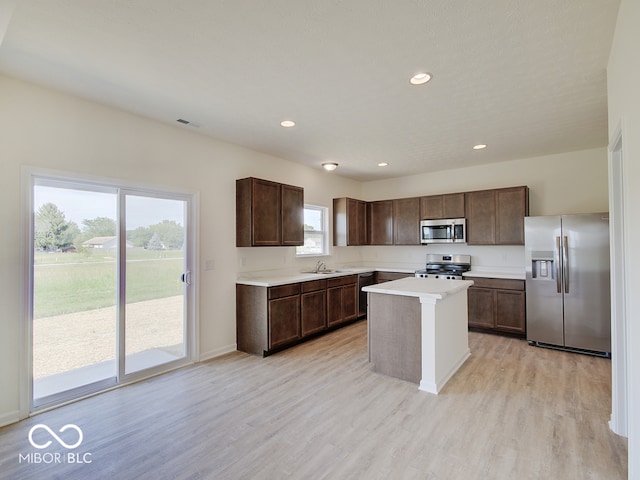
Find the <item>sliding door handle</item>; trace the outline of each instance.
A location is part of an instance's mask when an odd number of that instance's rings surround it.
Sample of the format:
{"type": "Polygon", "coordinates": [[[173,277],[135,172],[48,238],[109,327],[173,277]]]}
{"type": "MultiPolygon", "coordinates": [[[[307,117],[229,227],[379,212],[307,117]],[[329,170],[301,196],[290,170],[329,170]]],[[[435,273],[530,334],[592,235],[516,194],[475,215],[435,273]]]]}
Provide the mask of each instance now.
{"type": "Polygon", "coordinates": [[[192,272],[188,271],[184,273],[183,273],[180,278],[181,282],[182,282],[189,286],[192,284],[191,279],[191,273],[192,272]]]}

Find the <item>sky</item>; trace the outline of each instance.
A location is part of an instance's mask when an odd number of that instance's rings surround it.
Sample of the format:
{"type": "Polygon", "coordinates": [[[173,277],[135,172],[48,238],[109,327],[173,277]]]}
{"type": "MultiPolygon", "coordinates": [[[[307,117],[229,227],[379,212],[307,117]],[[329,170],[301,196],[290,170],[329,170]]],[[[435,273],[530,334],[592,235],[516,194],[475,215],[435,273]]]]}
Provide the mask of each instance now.
{"type": "MultiPolygon", "coordinates": [[[[74,222],[82,229],[82,220],[104,217],[116,220],[117,212],[117,195],[113,193],[105,193],[37,185],[34,189],[34,208],[36,212],[43,205],[47,203],[54,203],[65,215],[66,220],[74,222]]],[[[153,225],[166,220],[172,220],[184,226],[184,202],[180,200],[135,196],[127,196],[126,230],[131,230],[143,226],[153,225]]]]}

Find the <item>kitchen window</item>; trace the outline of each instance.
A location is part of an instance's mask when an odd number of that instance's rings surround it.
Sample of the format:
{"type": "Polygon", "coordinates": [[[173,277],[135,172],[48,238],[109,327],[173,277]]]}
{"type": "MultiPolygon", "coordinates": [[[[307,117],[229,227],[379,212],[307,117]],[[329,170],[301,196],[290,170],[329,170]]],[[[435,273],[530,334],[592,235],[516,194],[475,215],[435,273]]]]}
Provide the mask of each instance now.
{"type": "Polygon", "coordinates": [[[328,255],[328,238],[329,234],[328,223],[328,208],[326,207],[311,205],[304,205],[304,245],[296,247],[296,256],[315,256],[328,255]]]}

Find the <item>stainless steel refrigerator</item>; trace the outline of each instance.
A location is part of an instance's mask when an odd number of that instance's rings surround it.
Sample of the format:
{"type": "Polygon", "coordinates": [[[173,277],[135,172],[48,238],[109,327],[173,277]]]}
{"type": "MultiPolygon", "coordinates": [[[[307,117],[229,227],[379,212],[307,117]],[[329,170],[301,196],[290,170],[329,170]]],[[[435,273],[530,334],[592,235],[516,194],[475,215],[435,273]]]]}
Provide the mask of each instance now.
{"type": "Polygon", "coordinates": [[[572,215],[525,217],[526,306],[527,324],[527,340],[532,344],[598,354],[611,355],[609,232],[608,213],[572,215]]]}

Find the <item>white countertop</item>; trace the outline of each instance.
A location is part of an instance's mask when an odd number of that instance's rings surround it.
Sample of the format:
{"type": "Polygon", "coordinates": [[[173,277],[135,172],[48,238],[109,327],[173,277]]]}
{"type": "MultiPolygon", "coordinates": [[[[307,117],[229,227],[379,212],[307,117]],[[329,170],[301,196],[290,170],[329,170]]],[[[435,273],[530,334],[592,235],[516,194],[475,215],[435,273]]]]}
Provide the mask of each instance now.
{"type": "Polygon", "coordinates": [[[450,280],[409,277],[380,284],[363,287],[362,291],[373,293],[378,293],[394,295],[428,298],[439,300],[464,290],[473,285],[473,281],[467,280],[450,280]]]}
{"type": "Polygon", "coordinates": [[[408,268],[395,268],[363,267],[347,267],[343,268],[338,268],[331,273],[286,273],[260,274],[254,275],[248,274],[237,279],[235,283],[244,285],[269,287],[301,282],[345,276],[368,272],[381,271],[407,273],[413,274],[417,268],[412,269],[408,268]]]}
{"type": "MultiPolygon", "coordinates": [[[[413,273],[417,270],[425,267],[418,266],[414,268],[400,267],[352,267],[336,268],[334,272],[324,274],[287,272],[259,273],[252,274],[250,273],[243,275],[236,280],[236,284],[267,287],[324,279],[375,271],[386,272],[413,273]]],[[[525,273],[524,268],[486,267],[473,267],[471,271],[465,273],[464,277],[472,278],[475,277],[507,279],[525,280],[525,273]]]]}
{"type": "Polygon", "coordinates": [[[469,271],[462,275],[466,278],[480,277],[485,278],[507,279],[524,280],[526,279],[524,267],[520,269],[515,267],[511,268],[499,267],[474,267],[469,271]]]}

